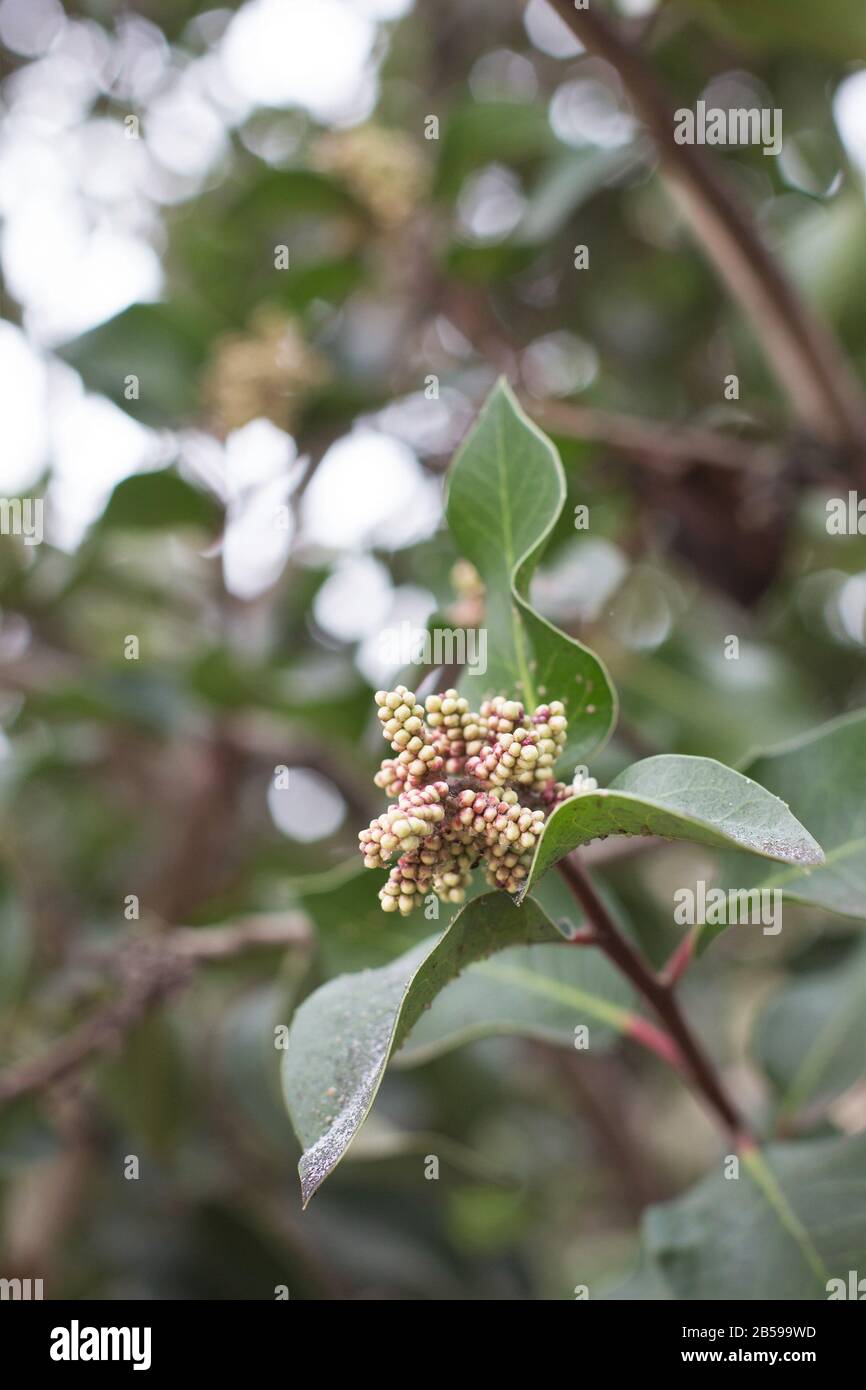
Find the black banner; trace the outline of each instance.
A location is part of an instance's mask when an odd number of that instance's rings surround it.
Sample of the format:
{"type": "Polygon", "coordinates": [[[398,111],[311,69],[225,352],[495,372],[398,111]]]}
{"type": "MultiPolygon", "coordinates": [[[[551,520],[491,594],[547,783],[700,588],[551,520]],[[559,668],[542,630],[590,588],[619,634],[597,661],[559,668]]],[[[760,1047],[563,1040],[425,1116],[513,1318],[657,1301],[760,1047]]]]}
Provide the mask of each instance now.
{"type": "MultiPolygon", "coordinates": [[[[298,1358],[316,1347],[325,1353],[332,1372],[344,1329],[370,1336],[390,1324],[405,1329],[406,1303],[397,1304],[390,1315],[367,1302],[352,1306],[280,1300],[272,1302],[209,1303],[187,1302],[43,1302],[7,1301],[0,1303],[0,1332],[5,1358],[24,1371],[62,1377],[93,1374],[101,1370],[140,1376],[179,1371],[249,1374],[252,1367],[283,1364],[288,1374],[298,1358]],[[329,1323],[325,1342],[320,1320],[325,1310],[329,1323]],[[313,1340],[297,1345],[294,1340],[308,1336],[313,1340]]],[[[582,1358],[600,1359],[613,1371],[665,1372],[672,1367],[806,1366],[823,1373],[852,1360],[862,1347],[864,1323],[860,1309],[835,1302],[689,1304],[574,1301],[569,1305],[543,1305],[545,1320],[552,1316],[557,1329],[573,1340],[582,1358]]],[[[533,1313],[519,1314],[514,1305],[485,1304],[494,1332],[498,1325],[497,1306],[508,1315],[508,1335],[502,1345],[509,1345],[516,1317],[534,1327],[533,1313]]],[[[487,1338],[485,1355],[496,1353],[496,1341],[487,1338]]],[[[425,1373],[429,1373],[429,1345],[425,1342],[425,1373]]]]}

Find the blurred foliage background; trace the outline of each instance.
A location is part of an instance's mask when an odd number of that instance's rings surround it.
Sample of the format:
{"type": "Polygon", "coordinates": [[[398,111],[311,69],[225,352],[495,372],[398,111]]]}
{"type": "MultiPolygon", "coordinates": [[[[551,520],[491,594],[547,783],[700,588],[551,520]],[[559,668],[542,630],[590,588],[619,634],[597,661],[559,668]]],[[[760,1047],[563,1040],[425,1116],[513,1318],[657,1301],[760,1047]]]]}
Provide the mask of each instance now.
{"type": "MultiPolygon", "coordinates": [[[[213,8],[187,0],[2,0],[0,484],[6,497],[45,498],[45,541],[0,536],[1,1054],[7,1066],[38,1055],[98,1014],[105,1024],[86,1063],[8,1100],[0,1110],[1,1273],[44,1277],[48,1296],[104,1298],[302,1298],[568,1299],[577,1283],[614,1290],[633,1266],[640,1212],[698,1179],[718,1152],[711,1124],[673,1077],[627,1042],[582,1055],[527,1040],[492,1037],[386,1079],[378,1112],[324,1192],[301,1214],[295,1169],[299,1152],[280,1099],[274,1032],[298,999],[334,972],[382,963],[405,946],[375,902],[379,875],[357,875],[356,832],[383,804],[370,779],[382,752],[371,692],[398,677],[381,635],[429,621],[477,622],[480,601],[440,520],[446,464],[496,375],[505,373],[562,450],[570,498],[533,590],[537,607],[604,656],[622,698],[619,730],[591,772],[602,779],[652,751],[699,753],[731,761],[866,702],[866,561],[862,536],[829,537],[824,504],[862,479],[862,459],[804,426],[765,358],[760,323],[733,303],[704,245],[692,235],[617,68],[582,47],[545,0],[256,0],[213,8]],[[187,979],[153,972],[166,931],[284,924],[298,939],[198,963],[187,979]],[[427,1154],[441,1156],[440,1181],[424,1180],[427,1154]]],[[[708,152],[805,303],[831,325],[860,380],[866,370],[866,14],[856,1],[624,0],[610,11],[676,105],[766,106],[784,111],[783,154],[745,147],[708,152]]],[[[792,908],[780,939],[728,932],[686,977],[684,1001],[745,1107],[766,1119],[785,1084],[784,1046],[758,1065],[754,1022],[799,988],[823,1017],[862,958],[850,921],[792,908]]],[[[608,890],[655,962],[676,946],[671,887],[710,873],[708,854],[679,846],[638,853],[615,846],[600,864],[608,890]]],[[[809,1134],[866,1128],[862,1039],[851,1039],[787,1125],[809,1134]]]]}

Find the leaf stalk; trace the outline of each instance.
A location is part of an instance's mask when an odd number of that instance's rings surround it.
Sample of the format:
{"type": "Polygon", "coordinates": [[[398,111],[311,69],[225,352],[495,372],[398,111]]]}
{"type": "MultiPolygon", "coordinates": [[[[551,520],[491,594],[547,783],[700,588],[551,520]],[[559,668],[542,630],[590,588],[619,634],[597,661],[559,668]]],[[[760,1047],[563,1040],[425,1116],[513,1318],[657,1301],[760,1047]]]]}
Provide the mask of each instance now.
{"type": "Polygon", "coordinates": [[[641,955],[622,933],[602,900],[578,856],[572,853],[560,861],[558,867],[566,883],[591,924],[598,946],[657,1014],[675,1048],[667,1060],[684,1072],[738,1148],[754,1142],[747,1126],[725,1089],[715,1065],[694,1033],[682,1010],[671,980],[657,975],[641,955]]]}

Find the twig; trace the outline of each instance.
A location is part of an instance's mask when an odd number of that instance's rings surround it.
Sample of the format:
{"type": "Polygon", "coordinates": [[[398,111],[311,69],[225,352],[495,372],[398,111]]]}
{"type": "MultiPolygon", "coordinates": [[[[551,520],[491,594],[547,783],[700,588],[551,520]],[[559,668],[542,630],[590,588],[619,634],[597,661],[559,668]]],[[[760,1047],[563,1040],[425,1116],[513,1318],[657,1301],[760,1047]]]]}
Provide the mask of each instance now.
{"type": "MultiPolygon", "coordinates": [[[[634,1014],[624,1035],[639,1043],[675,1069],[688,1076],[688,1067],[686,1061],[676,1043],[670,1035],[649,1020],[638,1014],[634,1014]]],[[[602,950],[606,949],[602,943],[598,943],[602,950]]]]}
{"type": "Polygon", "coordinates": [[[866,432],[866,403],[859,382],[831,331],[806,305],[761,237],[750,213],[701,146],[676,144],[674,117],[665,92],[639,50],[627,41],[598,5],[576,11],[571,0],[550,0],[556,10],[584,46],[614,65],[635,109],[654,137],[666,174],[701,247],[752,324],[779,381],[787,393],[796,415],[822,439],[853,449],[862,466],[866,432]]]}
{"type": "Polygon", "coordinates": [[[783,455],[778,446],[752,442],[710,430],[683,425],[669,424],[556,401],[540,401],[524,396],[521,401],[530,415],[546,428],[568,437],[605,444],[648,465],[670,474],[693,465],[748,472],[769,471],[781,465],[783,455]]]}
{"type": "Polygon", "coordinates": [[[119,981],[116,996],[71,1031],[36,1056],[13,1064],[0,1074],[0,1107],[30,1092],[45,1089],[75,1071],[94,1055],[112,1049],[150,1010],[190,982],[199,964],[226,959],[252,948],[306,946],[311,938],[307,919],[300,914],[286,914],[281,917],[255,918],[227,928],[178,928],[154,938],[136,940],[113,953],[106,969],[119,981]]]}
{"type": "Polygon", "coordinates": [[[693,961],[696,942],[696,933],[693,928],[681,941],[659,973],[660,982],[670,988],[676,985],[693,961]]]}
{"type": "Polygon", "coordinates": [[[161,940],[182,957],[200,963],[223,960],[255,948],[284,948],[309,945],[312,939],[308,922],[304,914],[263,914],[241,920],[230,927],[176,928],[161,940]]]}
{"type": "Polygon", "coordinates": [[[668,1059],[681,1064],[690,1076],[695,1089],[702,1095],[736,1143],[751,1142],[746,1125],[725,1091],[714,1065],[694,1035],[681,1010],[678,999],[672,989],[660,980],[621,932],[599,896],[578,857],[573,853],[559,862],[560,872],[597,933],[599,947],[635,987],[638,992],[653,1008],[665,1026],[668,1037],[676,1046],[676,1056],[668,1059]]]}

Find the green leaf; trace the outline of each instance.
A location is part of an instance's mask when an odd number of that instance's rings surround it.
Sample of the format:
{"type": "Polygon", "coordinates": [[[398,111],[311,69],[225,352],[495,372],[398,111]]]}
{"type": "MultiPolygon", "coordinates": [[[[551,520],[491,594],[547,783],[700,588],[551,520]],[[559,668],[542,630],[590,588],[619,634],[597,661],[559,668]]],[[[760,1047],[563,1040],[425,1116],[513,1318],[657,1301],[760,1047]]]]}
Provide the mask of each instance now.
{"type": "MultiPolygon", "coordinates": [[[[589,1023],[592,1053],[596,1055],[629,1028],[622,1011],[632,1008],[635,994],[623,976],[600,951],[580,949],[562,952],[557,944],[512,946],[492,959],[471,965],[438,997],[435,1008],[424,1013],[394,1063],[399,1067],[411,1067],[474,1040],[493,1035],[529,1037],[565,1047],[575,1047],[575,1025],[589,1023]]],[[[533,900],[567,938],[583,921],[570,892],[559,875],[549,875],[539,886],[533,900]]],[[[610,911],[619,916],[618,904],[610,902],[610,911]]]]}
{"type": "Polygon", "coordinates": [[[646,154],[640,141],[623,147],[603,148],[588,148],[577,151],[570,150],[549,163],[543,171],[529,199],[526,213],[513,234],[514,240],[521,244],[545,244],[565,226],[574,213],[602,188],[613,184],[617,179],[640,165],[646,154]]]}
{"type": "Polygon", "coordinates": [[[12,874],[0,864],[0,1002],[8,1006],[17,998],[23,986],[31,959],[33,945],[25,913],[12,874]]]}
{"type": "Polygon", "coordinates": [[[546,870],[579,845],[611,834],[656,835],[719,847],[737,846],[753,854],[799,866],[815,866],[824,862],[821,848],[785,804],[754,781],[714,760],[682,755],[660,755],[635,763],[614,779],[610,786],[572,798],[558,806],[546,822],[523,892],[527,892],[546,870]]]}
{"type": "Polygon", "coordinates": [[[553,943],[507,949],[500,958],[471,965],[446,991],[433,1009],[421,1019],[396,1064],[402,1067],[416,1065],[466,1043],[491,1035],[525,1036],[565,1047],[574,1046],[576,1025],[590,1021],[593,1053],[629,1029],[622,1010],[632,997],[622,978],[598,952],[586,950],[563,951],[553,943]]]}
{"type": "Polygon", "coordinates": [[[192,486],[172,471],[167,469],[133,475],[116,485],[98,525],[98,529],[148,529],[194,527],[213,533],[220,524],[221,510],[213,499],[192,486]]]}
{"type": "Polygon", "coordinates": [[[439,1132],[399,1129],[389,1121],[378,1116],[370,1116],[346,1155],[346,1162],[382,1162],[409,1156],[435,1154],[443,1162],[465,1176],[484,1183],[513,1188],[520,1185],[516,1175],[490,1160],[483,1154],[439,1132]]]}
{"type": "Polygon", "coordinates": [[[338,259],[319,260],[298,266],[280,281],[279,301],[290,309],[300,311],[314,301],[320,299],[328,303],[340,303],[362,284],[364,279],[364,268],[360,260],[344,256],[338,259]]]}
{"type": "Polygon", "coordinates": [[[602,1301],[671,1301],[673,1296],[659,1269],[643,1253],[640,1262],[625,1281],[614,1289],[601,1295],[602,1301]]]}
{"type": "Polygon", "coordinates": [[[866,56],[866,12],[860,0],[835,0],[831,6],[816,6],[809,0],[763,0],[757,5],[754,0],[689,0],[690,7],[708,18],[727,38],[770,49],[775,53],[782,49],[803,50],[810,54],[817,52],[845,61],[866,56]]]}
{"type": "MultiPolygon", "coordinates": [[[[388,1063],[440,992],[463,971],[492,954],[513,947],[549,947],[566,955],[583,954],[569,948],[543,911],[531,899],[519,910],[502,894],[491,892],[466,904],[441,936],[427,939],[384,967],[335,978],[307,999],[295,1013],[283,1066],[283,1088],[293,1125],[305,1151],[299,1165],[303,1198],[305,1204],[338,1163],[369,1113],[388,1063]]],[[[538,959],[523,963],[524,979],[552,978],[551,992],[571,1010],[571,1028],[592,1005],[604,1022],[628,1032],[633,1015],[607,1000],[598,1000],[540,972],[538,959]]]]}
{"type": "Polygon", "coordinates": [[[499,280],[520,274],[532,263],[533,255],[531,248],[511,242],[505,242],[489,245],[466,244],[458,241],[450,247],[444,257],[444,267],[448,275],[477,284],[494,283],[499,280]]]}
{"type": "Polygon", "coordinates": [[[723,867],[724,880],[745,887],[779,888],[786,898],[843,915],[866,920],[866,710],[860,710],[830,722],[804,736],[755,757],[746,767],[750,776],[790,804],[793,813],[810,826],[824,847],[824,865],[810,871],[805,863],[763,874],[753,863],[731,858],[723,867]]]}
{"type": "Polygon", "coordinates": [[[758,1023],[754,1045],[755,1056],[778,1090],[781,1113],[792,1113],[819,1100],[828,1102],[857,1082],[866,1073],[866,945],[860,943],[855,951],[847,953],[839,964],[797,975],[771,998],[758,1023]]]}
{"type": "Polygon", "coordinates": [[[190,1114],[192,1098],[187,1088],[182,1048],[174,1021],[165,1009],[150,1015],[126,1033],[121,1052],[104,1063],[101,1074],[106,1100],[132,1138],[142,1141],[154,1155],[167,1159],[177,1141],[190,1114]]]}
{"type": "Polygon", "coordinates": [[[201,308],[157,303],[137,303],[57,351],[80,373],[89,389],[102,393],[142,423],[157,427],[173,426],[198,409],[198,378],[208,352],[210,337],[221,326],[207,312],[203,321],[201,308]],[[140,387],[139,399],[131,403],[124,395],[128,375],[137,375],[140,387]]]}
{"type": "Polygon", "coordinates": [[[468,674],[461,687],[473,701],[476,686],[522,699],[530,708],[544,698],[563,701],[570,722],[569,751],[576,759],[587,756],[607,740],[615,718],[616,697],[604,667],[594,654],[538,615],[528,602],[528,587],[535,567],[564,504],[566,491],[562,466],[554,446],[524,414],[507,384],[501,380],[491,393],[475,425],[458,452],[449,477],[447,520],[459,547],[477,568],[487,588],[487,671],[468,674]]]}
{"type": "Polygon", "coordinates": [[[823,719],[821,702],[814,688],[815,671],[800,668],[780,651],[742,638],[739,661],[726,660],[724,639],[729,627],[729,611],[703,590],[695,590],[687,612],[681,614],[668,640],[653,653],[644,652],[617,677],[622,703],[629,709],[630,721],[654,747],[712,757],[742,770],[742,760],[754,750],[791,737],[823,719]]]}
{"type": "MultiPolygon", "coordinates": [[[[285,1162],[287,1152],[297,1152],[287,1129],[279,1082],[278,1052],[274,1045],[274,1028],[290,1019],[295,984],[301,982],[290,977],[241,991],[237,999],[225,1007],[216,1044],[215,1060],[218,1066],[221,1103],[227,1122],[242,1130],[247,1145],[273,1156],[276,1161],[285,1162]]],[[[285,959],[292,962],[300,977],[304,960],[292,961],[292,952],[285,959]]]]}
{"type": "Polygon", "coordinates": [[[473,169],[497,161],[513,165],[521,161],[530,160],[560,148],[548,121],[546,112],[540,104],[509,101],[469,101],[459,106],[450,114],[442,136],[436,180],[436,192],[444,198],[454,198],[465,176],[473,169]]]}
{"type": "Polygon", "coordinates": [[[317,929],[319,966],[326,977],[367,967],[391,964],[397,954],[428,940],[430,924],[420,911],[401,921],[398,928],[382,910],[379,895],[383,880],[382,876],[365,868],[356,855],[320,873],[303,875],[288,882],[289,887],[312,918],[317,929]]]}
{"type": "Polygon", "coordinates": [[[741,1153],[739,1179],[726,1178],[721,1167],[683,1197],[648,1211],[643,1226],[644,1253],[676,1299],[695,1301],[734,1300],[826,1300],[829,1278],[847,1279],[849,1270],[866,1268],[866,1135],[769,1146],[766,1151],[751,1150],[741,1153]]]}
{"type": "Polygon", "coordinates": [[[256,164],[254,178],[240,190],[228,206],[221,208],[222,224],[242,236],[249,236],[252,229],[269,231],[275,222],[285,224],[288,209],[295,219],[306,213],[339,214],[353,213],[363,217],[364,209],[341,183],[327,174],[301,166],[275,170],[256,164]]]}

